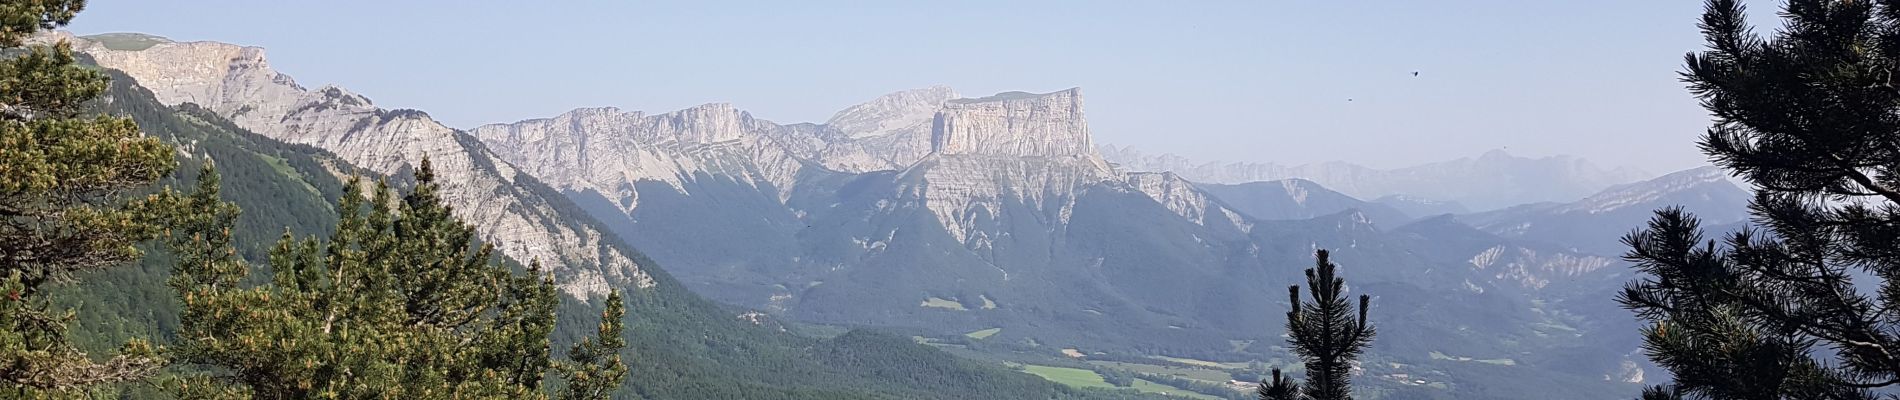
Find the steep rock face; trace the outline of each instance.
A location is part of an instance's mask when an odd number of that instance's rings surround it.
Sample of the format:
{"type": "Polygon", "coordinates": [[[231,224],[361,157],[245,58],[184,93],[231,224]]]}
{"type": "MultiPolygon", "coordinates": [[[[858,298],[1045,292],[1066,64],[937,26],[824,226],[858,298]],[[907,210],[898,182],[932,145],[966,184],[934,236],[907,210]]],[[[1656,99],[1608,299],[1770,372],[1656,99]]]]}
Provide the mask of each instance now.
{"type": "Polygon", "coordinates": [[[896,134],[927,134],[936,112],[945,102],[958,97],[954,90],[946,86],[932,86],[926,88],[901,91],[881,96],[871,101],[842,110],[825,123],[851,139],[855,139],[896,134]]]}
{"type": "Polygon", "coordinates": [[[1080,88],[1042,94],[1009,92],[983,98],[950,100],[936,115],[932,132],[932,148],[934,153],[944,155],[963,155],[967,154],[1021,157],[1076,157],[1105,166],[1093,146],[1084,117],[1080,88]]]}
{"type": "Polygon", "coordinates": [[[560,279],[564,290],[583,299],[605,292],[610,285],[653,286],[653,278],[627,254],[603,243],[607,236],[563,213],[564,198],[552,203],[539,184],[493,154],[473,138],[438,123],[420,111],[380,109],[364,97],[333,86],[310,91],[269,66],[262,49],[214,42],[157,42],[138,50],[122,50],[60,32],[43,36],[39,40],[68,40],[103,66],[122,71],[143,83],[167,106],[191,102],[231,120],[238,126],[285,142],[312,145],[331,152],[356,165],[383,175],[402,176],[426,155],[434,163],[446,197],[460,218],[475,226],[480,237],[516,260],[538,260],[560,279]]]}
{"type": "Polygon", "coordinates": [[[580,108],[553,118],[485,125],[469,132],[496,150],[503,158],[563,190],[595,192],[615,196],[622,212],[631,213],[639,205],[636,182],[660,182],[683,194],[689,191],[689,182],[711,174],[728,177],[782,200],[789,195],[797,175],[808,166],[785,149],[777,139],[792,136],[791,129],[751,117],[727,104],[708,104],[669,113],[652,115],[609,108],[580,108]]]}
{"type": "Polygon", "coordinates": [[[1605,170],[1585,160],[1567,156],[1523,158],[1496,149],[1480,156],[1389,170],[1376,169],[1342,162],[1331,162],[1293,166],[1267,163],[1239,163],[1199,162],[1171,154],[1149,155],[1132,148],[1103,145],[1100,150],[1109,161],[1127,171],[1174,172],[1194,182],[1229,184],[1298,178],[1314,181],[1334,190],[1359,198],[1377,198],[1392,195],[1406,195],[1440,201],[1453,201],[1479,209],[1491,209],[1532,202],[1570,200],[1601,190],[1612,185],[1639,180],[1649,176],[1639,171],[1627,168],[1605,170]]]}
{"type": "Polygon", "coordinates": [[[1091,147],[1079,88],[1045,94],[1010,92],[982,98],[949,100],[935,115],[932,130],[932,153],[899,177],[905,184],[903,192],[922,198],[922,203],[952,235],[967,244],[1001,232],[979,232],[973,223],[980,218],[1002,218],[1004,202],[1021,203],[1043,215],[1027,216],[1059,226],[1067,223],[1078,192],[1092,186],[1120,181],[1091,147]]]}
{"type": "Polygon", "coordinates": [[[823,124],[796,124],[774,134],[792,152],[832,170],[855,173],[904,169],[914,164],[931,152],[931,129],[935,114],[946,102],[957,97],[956,92],[947,86],[933,86],[887,94],[867,102],[840,111],[823,124]]]}
{"type": "Polygon", "coordinates": [[[1214,197],[1194,184],[1172,173],[1130,173],[1126,175],[1127,183],[1170,210],[1197,224],[1222,223],[1231,224],[1235,229],[1245,232],[1251,228],[1251,223],[1240,213],[1216,201],[1214,197]]]}
{"type": "Polygon", "coordinates": [[[922,203],[955,238],[966,243],[1002,232],[980,232],[975,222],[982,219],[1007,219],[1005,204],[1021,204],[1037,214],[1012,216],[1033,218],[1054,225],[1065,225],[1069,220],[1077,193],[1092,186],[1113,182],[1113,177],[1095,165],[1070,159],[1039,159],[978,155],[947,155],[927,158],[900,176],[900,192],[909,197],[920,199],[922,203]]]}
{"type": "Polygon", "coordinates": [[[850,172],[863,172],[900,169],[910,166],[930,152],[930,132],[935,113],[946,102],[957,97],[956,92],[947,86],[934,86],[926,88],[902,91],[882,96],[869,102],[848,108],[834,115],[824,126],[837,132],[814,157],[827,167],[836,170],[850,172]]]}

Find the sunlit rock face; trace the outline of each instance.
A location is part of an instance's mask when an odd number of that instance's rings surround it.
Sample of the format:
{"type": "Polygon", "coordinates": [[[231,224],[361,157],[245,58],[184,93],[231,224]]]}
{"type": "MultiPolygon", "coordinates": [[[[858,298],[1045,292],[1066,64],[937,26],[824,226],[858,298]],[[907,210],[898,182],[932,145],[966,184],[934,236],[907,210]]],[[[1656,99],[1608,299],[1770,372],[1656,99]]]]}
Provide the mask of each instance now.
{"type": "Polygon", "coordinates": [[[240,127],[284,142],[316,146],[378,174],[396,176],[413,170],[425,156],[431,161],[446,198],[458,217],[473,225],[482,239],[516,260],[537,260],[558,277],[564,290],[585,300],[616,285],[651,287],[654,280],[628,255],[602,243],[606,236],[556,209],[546,197],[555,193],[535,191],[521,180],[528,178],[472,137],[447,127],[416,110],[391,110],[378,107],[365,97],[331,85],[311,91],[271,68],[262,48],[211,42],[158,41],[140,49],[124,50],[59,31],[36,39],[44,42],[67,40],[102,66],[126,72],[167,105],[192,103],[227,118],[240,127]]]}
{"type": "Polygon", "coordinates": [[[983,98],[951,100],[936,114],[932,134],[933,153],[946,155],[972,154],[1027,157],[1083,157],[1100,160],[1091,142],[1084,114],[1080,88],[1075,88],[1046,94],[1033,94],[1021,92],[1009,92],[983,98]]]}
{"type": "Polygon", "coordinates": [[[946,102],[958,97],[955,91],[945,85],[895,92],[840,111],[823,125],[838,133],[823,142],[823,147],[814,153],[813,157],[827,167],[836,170],[850,172],[862,172],[903,169],[931,152],[931,135],[935,114],[946,102]]]}

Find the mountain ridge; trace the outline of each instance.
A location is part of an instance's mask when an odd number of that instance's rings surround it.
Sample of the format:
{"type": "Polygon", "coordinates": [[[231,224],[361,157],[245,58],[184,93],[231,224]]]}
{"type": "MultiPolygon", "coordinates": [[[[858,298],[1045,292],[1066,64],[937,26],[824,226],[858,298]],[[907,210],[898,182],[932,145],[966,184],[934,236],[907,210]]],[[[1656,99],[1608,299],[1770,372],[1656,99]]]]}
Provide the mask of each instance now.
{"type": "Polygon", "coordinates": [[[426,155],[434,163],[444,184],[444,196],[461,219],[471,222],[482,239],[495,245],[501,253],[520,260],[538,260],[559,278],[562,290],[584,300],[606,292],[611,284],[649,289],[654,279],[626,253],[602,242],[608,240],[605,234],[561,216],[558,207],[530,188],[538,185],[471,137],[434,121],[421,111],[377,108],[368,98],[331,85],[311,90],[270,67],[263,49],[216,42],[160,42],[139,50],[119,50],[61,31],[35,36],[34,42],[66,41],[104,67],[119,70],[140,81],[160,102],[170,106],[190,103],[226,117],[238,126],[283,142],[316,146],[332,152],[358,166],[388,176],[403,176],[426,155]]]}
{"type": "MultiPolygon", "coordinates": [[[[1427,252],[1432,236],[1390,230],[1411,219],[1391,207],[1336,194],[1347,207],[1311,207],[1275,220],[1249,216],[1199,184],[1172,173],[1124,173],[1104,164],[1090,142],[1077,90],[1052,96],[1016,92],[983,100],[946,101],[932,117],[933,150],[898,168],[860,172],[828,168],[824,148],[854,139],[827,124],[754,121],[740,140],[724,146],[682,149],[629,139],[615,127],[527,121],[486,126],[473,131],[522,165],[564,191],[654,257],[697,291],[718,300],[771,311],[793,319],[826,324],[888,326],[911,330],[926,338],[997,328],[983,342],[1014,351],[1051,354],[1062,347],[1128,352],[1161,348],[1178,355],[1231,350],[1233,341],[1276,340],[1265,327],[1279,325],[1275,313],[1232,313],[1233,309],[1269,309],[1285,299],[1257,288],[1294,282],[1316,248],[1330,248],[1354,272],[1354,282],[1391,300],[1389,322],[1419,329],[1420,338],[1374,346],[1402,364],[1431,363],[1426,350],[1513,357],[1492,344],[1509,339],[1530,347],[1575,334],[1536,332],[1531,322],[1548,319],[1516,304],[1593,287],[1570,281],[1594,279],[1606,268],[1597,261],[1537,247],[1525,252],[1488,233],[1452,252],[1427,252]],[[643,174],[681,179],[615,176],[600,182],[590,177],[621,164],[655,169],[643,174]],[[747,174],[793,164],[803,166],[787,180],[764,184],[747,174]],[[542,129],[540,143],[510,144],[513,133],[542,129]],[[599,146],[584,164],[570,154],[580,145],[599,146]],[[641,157],[679,161],[634,163],[641,157]],[[687,168],[717,162],[723,169],[687,168]],[[1016,147],[1025,140],[1055,142],[1016,147]]],[[[860,120],[867,126],[914,126],[919,111],[884,114],[899,121],[860,120]]],[[[1307,181],[1291,181],[1307,196],[1281,193],[1290,202],[1330,189],[1307,181]]],[[[1601,374],[1624,359],[1619,353],[1579,369],[1601,374]]],[[[1285,357],[1263,347],[1248,357],[1285,357]]]]}
{"type": "Polygon", "coordinates": [[[1197,161],[1172,154],[1147,154],[1131,146],[1121,147],[1103,143],[1099,149],[1106,159],[1123,170],[1135,172],[1174,172],[1192,181],[1214,184],[1230,184],[1298,178],[1312,181],[1363,200],[1398,195],[1418,197],[1438,201],[1450,201],[1483,210],[1539,201],[1569,200],[1596,192],[1611,185],[1631,182],[1652,177],[1646,173],[1627,167],[1604,170],[1581,158],[1566,156],[1527,158],[1512,155],[1500,149],[1491,150],[1477,156],[1391,169],[1378,169],[1337,161],[1298,165],[1241,162],[1197,161]]]}
{"type": "MultiPolygon", "coordinates": [[[[1476,264],[1463,252],[1420,256],[1421,236],[1384,230],[1367,211],[1352,209],[1300,219],[1268,220],[1246,217],[1177,174],[1131,175],[1110,168],[1090,141],[1078,89],[1050,97],[1018,92],[954,103],[946,98],[932,114],[927,152],[913,156],[878,148],[878,157],[846,151],[876,138],[916,139],[916,110],[937,101],[929,95],[902,104],[854,135],[820,123],[777,124],[718,103],[658,114],[601,110],[517,126],[487,126],[462,133],[442,127],[419,111],[378,109],[366,98],[332,86],[309,91],[267,67],[259,50],[255,57],[236,52],[217,74],[241,73],[212,83],[183,80],[159,84],[175,97],[200,96],[217,112],[272,130],[268,137],[340,149],[338,155],[400,173],[416,154],[466,153],[474,191],[545,185],[609,225],[602,228],[654,252],[711,297],[823,323],[890,326],[938,334],[1000,328],[988,341],[1047,354],[1064,345],[1119,351],[1228,351],[1235,341],[1272,341],[1278,315],[1232,311],[1279,308],[1280,297],[1258,287],[1294,282],[1315,248],[1333,248],[1354,275],[1354,286],[1380,295],[1381,322],[1419,329],[1415,338],[1378,343],[1379,355],[1404,364],[1432,363],[1421,340],[1453,353],[1507,357],[1548,335],[1569,336],[1494,322],[1540,321],[1518,294],[1563,286],[1569,269],[1521,269],[1546,278],[1525,278],[1501,255],[1476,264]]],[[[546,236],[551,246],[589,247],[546,225],[527,224],[522,232],[497,232],[497,238],[546,236]]],[[[111,61],[161,78],[171,76],[163,62],[128,57],[111,61]]],[[[511,208],[543,194],[499,195],[504,204],[469,202],[466,208],[511,208]]],[[[1577,264],[1539,252],[1524,259],[1577,264]]],[[[1390,373],[1398,368],[1375,362],[1368,373],[1390,373]]],[[[1249,357],[1285,356],[1262,347],[1249,357]]],[[[209,65],[233,53],[211,53],[209,65]]],[[[1488,243],[1496,238],[1478,237],[1472,248],[1488,243]]],[[[156,44],[160,52],[181,44],[156,44]]]]}
{"type": "Polygon", "coordinates": [[[1711,165],[1674,172],[1648,180],[1613,186],[1596,193],[1567,202],[1549,202],[1526,204],[1498,210],[1460,215],[1459,220],[1485,231],[1507,238],[1562,244],[1598,254],[1621,254],[1624,250],[1619,239],[1631,229],[1645,225],[1656,209],[1664,207],[1682,207],[1696,214],[1710,226],[1747,222],[1747,207],[1751,195],[1731,181],[1725,172],[1711,165]]]}

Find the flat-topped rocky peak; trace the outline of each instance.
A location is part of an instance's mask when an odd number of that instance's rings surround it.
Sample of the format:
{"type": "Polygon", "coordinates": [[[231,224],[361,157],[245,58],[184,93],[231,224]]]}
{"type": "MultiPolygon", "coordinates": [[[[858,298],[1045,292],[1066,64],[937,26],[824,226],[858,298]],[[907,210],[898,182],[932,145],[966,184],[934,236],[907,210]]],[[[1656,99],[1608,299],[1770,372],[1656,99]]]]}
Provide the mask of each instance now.
{"type": "Polygon", "coordinates": [[[1007,92],[981,98],[948,100],[936,114],[932,130],[932,151],[946,155],[966,154],[1045,157],[1082,156],[1097,159],[1084,115],[1082,98],[1079,87],[1040,95],[1022,92],[1007,92]]]}
{"type": "Polygon", "coordinates": [[[750,115],[737,109],[728,103],[709,103],[668,113],[655,115],[644,123],[640,130],[653,138],[662,140],[671,139],[686,143],[713,143],[736,140],[743,138],[746,122],[751,119],[750,115]]]}
{"type": "Polygon", "coordinates": [[[221,113],[232,111],[242,106],[234,98],[266,98],[279,104],[290,104],[304,94],[304,89],[288,76],[277,73],[268,65],[264,48],[209,41],[177,42],[148,35],[112,34],[81,37],[66,31],[42,31],[27,41],[31,44],[49,44],[64,41],[70,43],[75,50],[90,55],[98,64],[123,71],[137,78],[140,85],[152,91],[159,100],[167,104],[193,103],[221,113]]]}
{"type": "Polygon", "coordinates": [[[82,36],[82,38],[96,43],[112,50],[132,51],[143,50],[156,45],[176,43],[172,40],[165,37],[143,33],[129,32],[114,32],[82,36]]]}
{"type": "Polygon", "coordinates": [[[530,130],[546,133],[595,140],[611,138],[625,139],[648,144],[676,143],[681,144],[708,144],[735,141],[746,137],[755,125],[770,123],[757,120],[728,103],[708,103],[667,113],[649,114],[639,111],[627,111],[614,107],[595,107],[577,108],[551,118],[533,119],[511,123],[486,125],[470,130],[478,136],[490,140],[496,133],[511,131],[517,134],[530,130]]]}

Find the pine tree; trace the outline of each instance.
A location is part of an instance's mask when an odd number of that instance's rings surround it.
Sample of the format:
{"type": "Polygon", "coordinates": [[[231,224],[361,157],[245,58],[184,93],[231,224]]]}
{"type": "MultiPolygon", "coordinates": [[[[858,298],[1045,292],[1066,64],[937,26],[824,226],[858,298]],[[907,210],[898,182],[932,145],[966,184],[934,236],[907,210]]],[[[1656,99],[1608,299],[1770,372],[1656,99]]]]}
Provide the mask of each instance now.
{"type": "Polygon", "coordinates": [[[1626,236],[1627,256],[1645,276],[1627,286],[1618,301],[1651,324],[1642,331],[1647,356],[1676,376],[1674,392],[1688,398],[1737,399],[1870,399],[1869,388],[1890,388],[1900,381],[1899,329],[1900,269],[1900,85],[1900,1],[1789,0],[1783,10],[1784,28],[1767,38],[1753,33],[1740,0],[1709,0],[1699,24],[1710,49],[1687,55],[1684,80],[1716,121],[1699,143],[1714,162],[1756,187],[1750,211],[1760,226],[1706,241],[1698,220],[1679,209],[1660,210],[1646,229],[1626,236]],[[1872,292],[1857,290],[1854,275],[1875,280],[1872,292]]]}
{"type": "Polygon", "coordinates": [[[172,148],[142,134],[130,119],[107,116],[81,117],[83,106],[106,90],[107,76],[78,66],[70,46],[65,42],[19,50],[31,34],[67,24],[85,6],[82,0],[18,0],[0,2],[0,45],[9,55],[0,64],[0,393],[74,392],[90,385],[135,379],[146,375],[160,365],[147,344],[130,342],[121,354],[99,361],[73,347],[65,337],[66,326],[75,314],[51,309],[44,293],[49,284],[83,272],[123,265],[141,257],[134,244],[158,237],[162,233],[149,199],[128,199],[126,193],[146,188],[175,169],[172,148]]]}
{"type": "Polygon", "coordinates": [[[1316,267],[1304,271],[1312,297],[1312,302],[1301,303],[1298,285],[1289,287],[1289,299],[1294,308],[1287,313],[1287,329],[1293,350],[1304,362],[1308,380],[1296,391],[1290,379],[1282,379],[1276,368],[1272,382],[1263,382],[1260,394],[1263,399],[1351,400],[1350,378],[1355,360],[1370,344],[1376,332],[1367,322],[1369,295],[1359,296],[1356,319],[1352,313],[1353,307],[1344,294],[1344,279],[1336,276],[1337,266],[1329,261],[1329,251],[1319,249],[1316,253],[1316,267]]]}
{"type": "Polygon", "coordinates": [[[1306,399],[1300,393],[1298,384],[1290,378],[1283,377],[1281,369],[1275,368],[1271,370],[1271,378],[1262,382],[1257,392],[1259,400],[1297,400],[1306,399]]]}
{"type": "Polygon", "coordinates": [[[534,264],[528,274],[516,274],[492,260],[490,245],[476,244],[470,227],[456,219],[439,197],[432,167],[425,158],[417,172],[415,189],[398,202],[388,184],[379,184],[367,206],[361,182],[353,179],[341,200],[339,228],[325,241],[284,237],[270,253],[271,283],[250,288],[239,285],[249,272],[230,246],[230,227],[237,210],[217,200],[216,178],[203,179],[195,195],[180,202],[172,249],[180,256],[172,281],[185,306],[176,359],[215,373],[176,381],[172,388],[187,396],[281,399],[292,398],[453,398],[544,397],[539,388],[552,365],[549,349],[556,299],[551,280],[542,277],[534,264]]]}
{"type": "Polygon", "coordinates": [[[565,363],[560,366],[561,373],[567,385],[558,398],[565,400],[586,400],[609,399],[628,373],[628,366],[622,362],[620,352],[627,346],[623,337],[622,319],[625,313],[624,304],[618,291],[613,291],[606,300],[606,308],[601,315],[597,335],[592,338],[587,338],[576,344],[569,351],[570,363],[565,363]]]}
{"type": "Polygon", "coordinates": [[[1638,400],[1680,400],[1682,397],[1671,387],[1658,385],[1646,387],[1638,400]]]}

